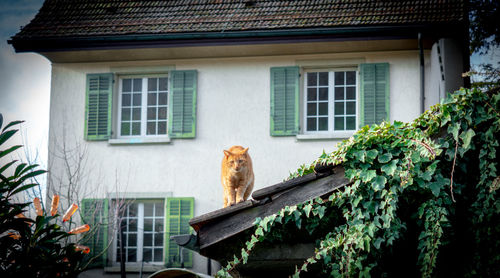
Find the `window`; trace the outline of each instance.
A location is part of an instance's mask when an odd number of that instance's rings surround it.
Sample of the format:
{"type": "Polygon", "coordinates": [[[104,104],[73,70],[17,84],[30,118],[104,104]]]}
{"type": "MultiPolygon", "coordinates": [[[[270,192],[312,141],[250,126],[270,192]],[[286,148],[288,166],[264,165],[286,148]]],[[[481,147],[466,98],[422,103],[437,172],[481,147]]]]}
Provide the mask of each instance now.
{"type": "MultiPolygon", "coordinates": [[[[295,136],[299,139],[325,139],[346,138],[352,135],[358,127],[367,125],[378,124],[384,121],[389,121],[390,102],[389,63],[361,63],[357,65],[351,64],[348,69],[329,70],[331,71],[302,69],[298,66],[280,67],[274,67],[270,69],[271,109],[270,136],[295,136]],[[298,85],[303,81],[303,86],[298,85]]],[[[320,66],[326,66],[322,62],[320,66]]]]}
{"type": "MultiPolygon", "coordinates": [[[[163,200],[151,201],[137,202],[129,204],[124,212],[121,222],[120,228],[123,232],[124,250],[124,257],[127,263],[142,262],[163,263],[164,259],[164,222],[165,216],[164,209],[165,205],[163,200]]],[[[117,234],[116,255],[115,261],[120,262],[121,255],[120,242],[120,238],[117,234]]]]}
{"type": "Polygon", "coordinates": [[[86,82],[85,123],[84,135],[86,140],[92,141],[107,140],[111,144],[160,143],[170,142],[170,138],[195,138],[196,132],[196,107],[197,85],[197,70],[170,70],[163,74],[133,75],[122,75],[117,78],[116,73],[97,73],[87,74],[86,82]]]}
{"type": "Polygon", "coordinates": [[[159,76],[157,77],[149,77],[137,78],[133,77],[120,79],[119,112],[119,137],[138,136],[159,136],[167,134],[168,89],[168,78],[165,76],[159,76]]]}
{"type": "Polygon", "coordinates": [[[356,71],[328,71],[318,72],[306,72],[304,109],[305,113],[305,128],[306,132],[323,132],[352,131],[356,129],[356,120],[357,116],[356,109],[357,104],[356,99],[357,86],[356,71]]]}

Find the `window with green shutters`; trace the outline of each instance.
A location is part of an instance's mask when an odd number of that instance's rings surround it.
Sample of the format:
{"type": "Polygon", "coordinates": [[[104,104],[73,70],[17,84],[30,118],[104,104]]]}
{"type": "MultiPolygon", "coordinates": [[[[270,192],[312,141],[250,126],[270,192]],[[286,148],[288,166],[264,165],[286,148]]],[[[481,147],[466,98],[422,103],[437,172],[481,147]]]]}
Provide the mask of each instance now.
{"type": "Polygon", "coordinates": [[[360,87],[360,108],[361,112],[360,117],[360,127],[367,125],[378,124],[385,120],[385,121],[389,121],[390,102],[389,99],[389,63],[373,63],[371,64],[360,64],[360,71],[361,82],[360,87]]]}
{"type": "Polygon", "coordinates": [[[169,133],[171,138],[194,138],[196,130],[196,105],[197,83],[197,71],[190,70],[188,71],[172,71],[171,74],[169,105],[170,103],[169,116],[169,133]]]}
{"type": "MultiPolygon", "coordinates": [[[[325,68],[308,68],[304,69],[302,93],[300,93],[300,69],[296,67],[271,67],[271,136],[283,136],[298,135],[298,137],[307,139],[309,135],[328,135],[324,138],[345,138],[352,135],[355,130],[361,126],[381,123],[385,120],[389,121],[389,63],[375,63],[371,64],[361,64],[357,67],[350,66],[345,68],[332,67],[331,69],[325,68]]],[[[321,137],[309,137],[313,139],[321,137]]]]}
{"type": "Polygon", "coordinates": [[[273,67],[271,70],[271,121],[271,136],[288,136],[298,134],[299,130],[299,67],[273,67]]]}
{"type": "Polygon", "coordinates": [[[166,227],[165,240],[166,244],[165,257],[165,263],[167,267],[181,267],[183,261],[185,267],[192,267],[193,263],[193,256],[192,252],[185,248],[180,248],[174,241],[170,239],[170,236],[176,235],[189,234],[191,233],[191,229],[189,225],[189,220],[193,217],[194,209],[194,198],[187,197],[185,198],[167,198],[166,207],[166,227]]]}
{"type": "Polygon", "coordinates": [[[86,103],[85,126],[85,139],[90,140],[106,140],[110,138],[111,134],[111,124],[112,102],[113,76],[110,72],[103,74],[88,74],[86,84],[86,103]]]}
{"type": "Polygon", "coordinates": [[[90,248],[90,253],[86,258],[94,259],[88,267],[101,267],[106,266],[107,256],[107,250],[109,246],[108,237],[108,221],[109,217],[108,210],[108,199],[83,199],[81,203],[81,210],[83,222],[90,225],[91,231],[84,239],[82,243],[90,248]]]}

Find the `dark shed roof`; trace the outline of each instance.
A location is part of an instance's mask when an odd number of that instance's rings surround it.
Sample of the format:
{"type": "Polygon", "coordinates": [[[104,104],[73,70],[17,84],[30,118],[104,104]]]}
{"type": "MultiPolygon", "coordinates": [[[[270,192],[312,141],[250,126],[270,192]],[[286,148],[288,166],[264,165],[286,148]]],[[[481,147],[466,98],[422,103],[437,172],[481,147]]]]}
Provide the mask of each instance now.
{"type": "Polygon", "coordinates": [[[351,27],[369,27],[422,26],[453,25],[464,20],[464,1],[460,0],[382,1],[356,0],[325,0],[303,1],[288,0],[284,1],[266,0],[178,0],[160,1],[142,0],[46,0],[39,12],[31,22],[12,38],[11,42],[18,51],[36,51],[36,46],[22,45],[27,42],[39,43],[46,40],[91,40],[106,38],[108,43],[124,40],[147,41],[147,40],[179,38],[180,33],[192,38],[197,34],[210,34],[215,37],[227,36],[227,33],[244,33],[240,36],[256,36],[255,32],[286,31],[309,30],[309,31],[351,27]]]}

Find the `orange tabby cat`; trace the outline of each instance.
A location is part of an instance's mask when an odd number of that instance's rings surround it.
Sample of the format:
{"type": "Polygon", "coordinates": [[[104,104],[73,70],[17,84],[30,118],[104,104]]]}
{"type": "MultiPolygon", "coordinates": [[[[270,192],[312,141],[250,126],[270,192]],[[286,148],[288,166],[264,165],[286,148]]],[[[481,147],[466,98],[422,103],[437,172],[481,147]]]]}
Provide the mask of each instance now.
{"type": "Polygon", "coordinates": [[[251,158],[248,153],[248,148],[245,149],[240,146],[233,146],[227,150],[224,150],[224,157],[222,161],[222,172],[221,177],[223,188],[224,207],[226,207],[242,201],[246,200],[253,190],[254,182],[254,176],[251,158]]]}

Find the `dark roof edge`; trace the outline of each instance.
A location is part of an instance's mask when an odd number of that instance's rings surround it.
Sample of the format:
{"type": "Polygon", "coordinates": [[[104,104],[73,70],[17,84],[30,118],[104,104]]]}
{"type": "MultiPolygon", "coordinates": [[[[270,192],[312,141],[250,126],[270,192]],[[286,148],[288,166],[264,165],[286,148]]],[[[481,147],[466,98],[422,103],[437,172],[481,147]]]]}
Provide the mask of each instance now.
{"type": "Polygon", "coordinates": [[[459,34],[456,27],[458,23],[452,24],[442,24],[438,26],[434,24],[404,25],[394,25],[351,27],[302,29],[258,30],[222,32],[175,33],[163,34],[141,34],[125,35],[66,37],[21,38],[14,36],[7,42],[13,45],[16,52],[48,52],[84,50],[119,49],[131,48],[199,46],[221,45],[285,43],[341,40],[364,39],[403,38],[414,38],[419,31],[430,37],[455,36],[459,34]]]}

